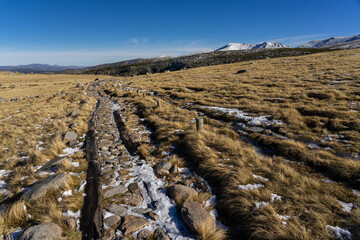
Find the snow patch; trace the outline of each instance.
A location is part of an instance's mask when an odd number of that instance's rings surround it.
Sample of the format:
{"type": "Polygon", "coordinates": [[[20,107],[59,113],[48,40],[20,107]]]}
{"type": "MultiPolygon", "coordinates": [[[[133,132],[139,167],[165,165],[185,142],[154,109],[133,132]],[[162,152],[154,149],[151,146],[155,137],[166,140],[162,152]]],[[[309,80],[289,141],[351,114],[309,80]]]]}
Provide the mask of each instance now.
{"type": "Polygon", "coordinates": [[[238,185],[238,189],[241,190],[252,190],[263,187],[265,186],[262,184],[248,184],[246,185],[238,185]]]}
{"type": "Polygon", "coordinates": [[[352,233],[351,235],[350,231],[343,229],[337,226],[333,226],[327,225],[327,228],[333,231],[336,236],[337,237],[342,240],[351,240],[352,238],[352,233]]]}

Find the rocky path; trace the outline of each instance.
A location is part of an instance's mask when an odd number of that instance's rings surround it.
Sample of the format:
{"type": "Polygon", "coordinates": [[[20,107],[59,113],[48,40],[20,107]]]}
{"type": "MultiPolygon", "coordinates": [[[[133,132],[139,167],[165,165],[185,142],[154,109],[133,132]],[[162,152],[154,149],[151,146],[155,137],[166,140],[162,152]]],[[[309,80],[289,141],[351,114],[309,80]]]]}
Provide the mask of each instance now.
{"type": "MultiPolygon", "coordinates": [[[[196,239],[192,233],[196,233],[198,222],[208,222],[215,226],[215,222],[212,216],[197,202],[185,202],[189,199],[198,196],[198,190],[182,184],[185,179],[189,179],[190,172],[186,169],[180,169],[169,162],[169,157],[165,157],[160,163],[151,155],[145,157],[138,150],[138,146],[141,141],[148,143],[150,142],[149,136],[150,132],[141,124],[141,120],[134,113],[135,109],[123,103],[117,103],[104,94],[93,91],[89,93],[98,98],[99,104],[94,117],[95,123],[94,127],[100,165],[100,183],[102,220],[94,220],[94,223],[102,222],[101,231],[102,239],[196,239]],[[170,187],[168,179],[164,177],[170,170],[173,174],[172,183],[170,187]]],[[[83,239],[90,239],[85,230],[83,234],[83,239]]]]}

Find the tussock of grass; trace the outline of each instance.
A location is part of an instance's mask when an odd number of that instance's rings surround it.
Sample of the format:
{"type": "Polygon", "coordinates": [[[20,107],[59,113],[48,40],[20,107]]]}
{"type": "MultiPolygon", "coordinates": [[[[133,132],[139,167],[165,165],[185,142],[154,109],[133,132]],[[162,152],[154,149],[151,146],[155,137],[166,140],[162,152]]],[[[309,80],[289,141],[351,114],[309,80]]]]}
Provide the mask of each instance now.
{"type": "Polygon", "coordinates": [[[222,240],[227,239],[227,235],[225,231],[222,229],[218,227],[213,225],[214,224],[209,224],[209,222],[201,222],[197,227],[198,233],[197,238],[203,240],[222,240]]]}

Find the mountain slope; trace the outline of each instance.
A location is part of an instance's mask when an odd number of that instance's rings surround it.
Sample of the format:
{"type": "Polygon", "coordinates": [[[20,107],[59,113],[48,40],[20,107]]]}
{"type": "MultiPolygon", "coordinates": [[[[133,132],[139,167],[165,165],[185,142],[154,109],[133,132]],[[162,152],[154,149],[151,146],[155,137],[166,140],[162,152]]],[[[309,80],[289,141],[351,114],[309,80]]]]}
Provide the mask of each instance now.
{"type": "Polygon", "coordinates": [[[326,39],[318,40],[314,40],[300,46],[298,47],[303,48],[319,48],[330,47],[336,45],[348,43],[355,41],[360,40],[360,34],[358,35],[347,37],[334,37],[326,39]]]}

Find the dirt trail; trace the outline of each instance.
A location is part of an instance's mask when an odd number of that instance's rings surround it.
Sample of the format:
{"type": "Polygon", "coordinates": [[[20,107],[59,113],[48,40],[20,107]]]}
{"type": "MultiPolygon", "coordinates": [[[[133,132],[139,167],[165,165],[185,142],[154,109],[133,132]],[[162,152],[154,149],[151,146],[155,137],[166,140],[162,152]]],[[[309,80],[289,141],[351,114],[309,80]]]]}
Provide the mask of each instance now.
{"type": "MultiPolygon", "coordinates": [[[[83,239],[112,239],[131,235],[136,238],[137,235],[162,236],[166,239],[195,239],[189,231],[181,216],[179,207],[167,196],[168,179],[157,176],[153,167],[157,163],[154,156],[144,157],[138,148],[143,138],[148,144],[150,132],[141,124],[141,120],[134,113],[136,109],[123,103],[117,103],[104,93],[99,93],[94,90],[88,93],[98,99],[98,104],[89,125],[88,139],[86,152],[89,163],[85,202],[82,214],[81,228],[83,232],[83,239]],[[97,211],[101,207],[101,212],[97,211]]],[[[185,169],[180,169],[176,176],[179,181],[189,178],[189,171],[185,169]]],[[[163,157],[168,160],[171,157],[163,157]]]]}

